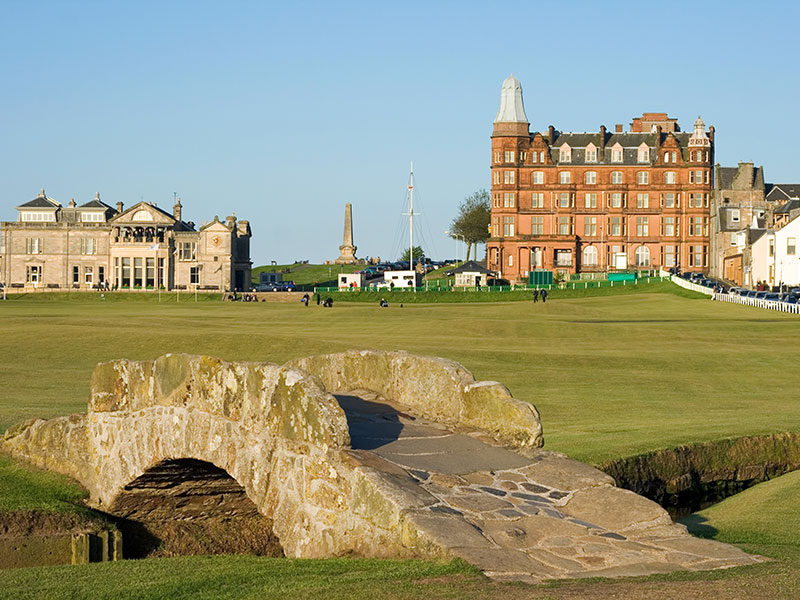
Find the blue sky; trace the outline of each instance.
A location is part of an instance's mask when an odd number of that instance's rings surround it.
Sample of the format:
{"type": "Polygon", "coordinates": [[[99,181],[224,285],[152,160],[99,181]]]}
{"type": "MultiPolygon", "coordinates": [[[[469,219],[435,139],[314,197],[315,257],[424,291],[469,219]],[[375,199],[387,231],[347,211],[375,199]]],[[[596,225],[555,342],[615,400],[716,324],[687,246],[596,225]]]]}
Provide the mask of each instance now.
{"type": "Polygon", "coordinates": [[[233,212],[253,226],[252,258],[255,265],[298,260],[317,262],[338,257],[345,202],[352,202],[358,254],[395,259],[408,236],[404,202],[410,160],[415,164],[419,240],[431,256],[454,257],[457,244],[444,234],[462,198],[489,185],[490,134],[503,79],[513,72],[521,81],[531,130],[593,131],[629,121],[644,111],[666,111],[687,130],[699,113],[717,132],[717,161],[726,166],[745,160],[764,165],[768,182],[800,182],[797,53],[795,35],[800,9],[795,2],[679,2],[662,3],[536,2],[273,3],[269,2],[61,2],[0,0],[0,220],[16,220],[15,206],[33,198],[42,187],[59,202],[87,202],[99,191],[104,202],[129,206],[142,199],[170,208],[175,191],[182,197],[184,218],[199,223],[233,212]]]}

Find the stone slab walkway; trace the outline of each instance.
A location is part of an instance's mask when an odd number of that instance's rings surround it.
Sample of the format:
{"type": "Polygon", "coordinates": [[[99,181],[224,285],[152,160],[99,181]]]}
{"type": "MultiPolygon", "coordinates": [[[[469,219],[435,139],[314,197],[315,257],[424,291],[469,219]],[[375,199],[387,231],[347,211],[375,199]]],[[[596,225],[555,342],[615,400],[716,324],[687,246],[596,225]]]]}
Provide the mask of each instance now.
{"type": "Polygon", "coordinates": [[[406,407],[390,403],[371,392],[355,391],[336,397],[347,416],[354,456],[385,472],[393,485],[407,488],[398,496],[412,498],[405,515],[412,523],[450,553],[476,565],[495,580],[537,583],[549,579],[632,576],[687,570],[703,570],[752,564],[762,560],[729,545],[690,536],[683,525],[675,524],[660,506],[634,493],[616,487],[612,478],[596,469],[557,453],[539,450],[522,454],[493,444],[475,432],[457,431],[412,415],[406,407]],[[399,468],[407,477],[397,477],[399,468]]]}

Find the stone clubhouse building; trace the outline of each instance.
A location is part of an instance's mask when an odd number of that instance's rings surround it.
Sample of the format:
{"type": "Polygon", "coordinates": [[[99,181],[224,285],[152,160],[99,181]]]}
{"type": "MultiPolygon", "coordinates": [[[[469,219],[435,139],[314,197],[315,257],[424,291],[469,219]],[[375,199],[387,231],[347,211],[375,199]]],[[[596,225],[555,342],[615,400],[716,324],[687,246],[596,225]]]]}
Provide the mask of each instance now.
{"type": "Polygon", "coordinates": [[[500,105],[491,136],[491,211],[490,238],[487,242],[487,266],[509,280],[525,280],[531,270],[542,269],[571,273],[596,272],[632,268],[642,269],[679,267],[684,270],[707,271],[709,266],[709,201],[713,189],[714,127],[708,129],[698,116],[692,132],[682,132],[676,120],[663,113],[646,113],[632,121],[628,132],[619,124],[611,131],[601,126],[597,132],[575,133],[558,131],[552,126],[542,132],[532,132],[523,105],[521,85],[513,75],[503,82],[500,105]]]}
{"type": "Polygon", "coordinates": [[[78,206],[73,198],[66,207],[51,198],[42,190],[36,198],[17,207],[18,221],[0,223],[0,281],[10,290],[48,289],[65,291],[98,289],[123,290],[168,290],[245,291],[251,288],[250,227],[248,222],[231,215],[223,222],[216,217],[211,222],[196,228],[194,223],[183,221],[181,200],[177,197],[171,214],[152,203],[140,202],[125,210],[121,201],[113,208],[100,200],[99,194],[89,202],[78,206]]]}

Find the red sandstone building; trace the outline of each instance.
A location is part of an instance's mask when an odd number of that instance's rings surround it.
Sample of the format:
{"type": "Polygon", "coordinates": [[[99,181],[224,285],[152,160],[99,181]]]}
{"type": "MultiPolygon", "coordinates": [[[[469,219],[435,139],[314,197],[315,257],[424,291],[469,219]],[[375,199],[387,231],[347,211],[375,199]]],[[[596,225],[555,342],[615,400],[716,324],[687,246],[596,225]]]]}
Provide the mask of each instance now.
{"type": "Polygon", "coordinates": [[[693,133],[681,132],[677,121],[662,113],[647,113],[633,120],[627,133],[619,124],[612,133],[601,125],[599,133],[563,133],[550,126],[548,131],[531,133],[524,110],[520,83],[513,75],[503,82],[500,107],[492,135],[491,233],[487,245],[487,266],[510,280],[527,279],[530,270],[543,269],[575,273],[631,268],[679,267],[683,270],[706,271],[709,263],[709,201],[713,187],[714,127],[707,134],[702,119],[695,120],[693,133]]]}

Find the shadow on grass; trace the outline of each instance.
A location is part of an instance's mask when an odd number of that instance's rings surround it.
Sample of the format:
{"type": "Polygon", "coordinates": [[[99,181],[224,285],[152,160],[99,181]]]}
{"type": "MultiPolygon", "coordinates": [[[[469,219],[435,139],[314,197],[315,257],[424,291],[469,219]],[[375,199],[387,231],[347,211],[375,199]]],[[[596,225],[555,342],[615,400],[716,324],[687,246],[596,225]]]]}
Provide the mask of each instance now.
{"type": "Polygon", "coordinates": [[[691,534],[699,537],[711,539],[715,537],[719,532],[717,529],[707,524],[708,519],[698,514],[692,514],[679,520],[679,522],[685,525],[691,534]]]}

